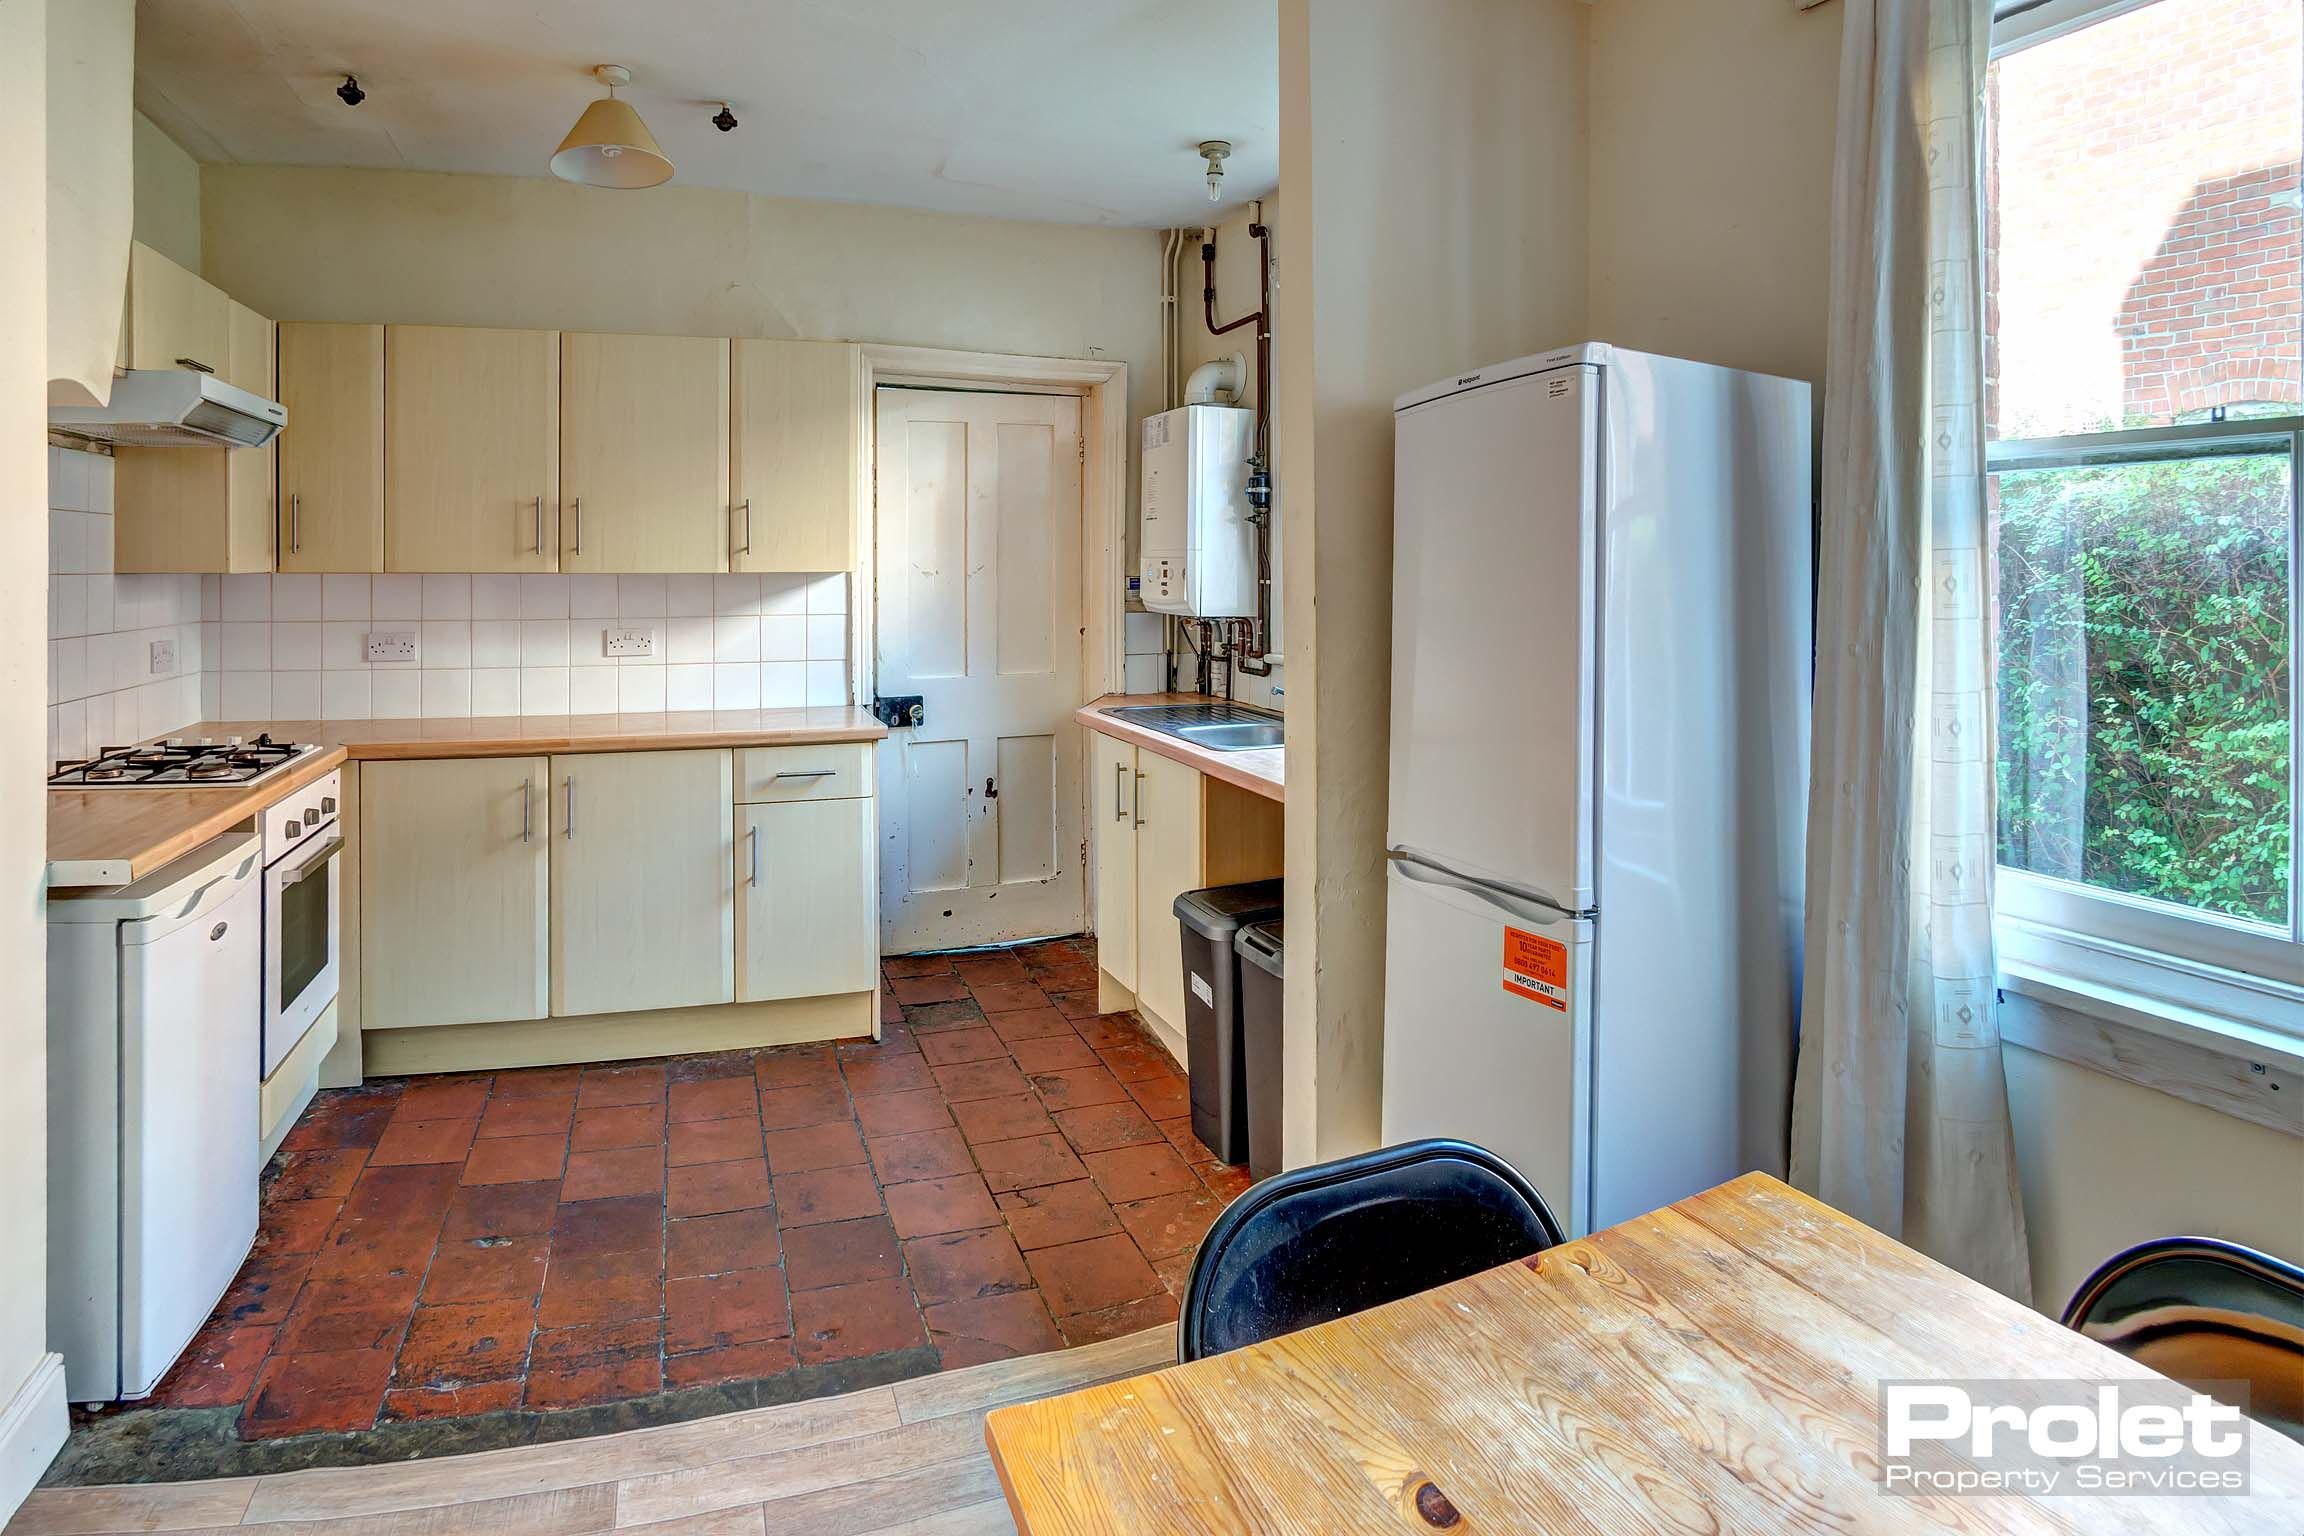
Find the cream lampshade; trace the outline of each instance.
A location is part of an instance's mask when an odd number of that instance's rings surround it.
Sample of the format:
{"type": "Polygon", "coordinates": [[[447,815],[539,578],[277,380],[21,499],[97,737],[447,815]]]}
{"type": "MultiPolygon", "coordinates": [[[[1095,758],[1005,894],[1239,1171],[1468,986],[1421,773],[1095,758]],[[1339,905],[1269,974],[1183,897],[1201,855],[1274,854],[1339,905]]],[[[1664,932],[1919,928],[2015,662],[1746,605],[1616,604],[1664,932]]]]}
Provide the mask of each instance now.
{"type": "Polygon", "coordinates": [[[610,96],[589,104],[550,159],[552,174],[570,182],[606,188],[635,189],[659,185],[671,178],[675,169],[636,111],[613,94],[616,88],[629,83],[630,71],[621,66],[606,65],[595,68],[595,76],[610,89],[610,96]]]}

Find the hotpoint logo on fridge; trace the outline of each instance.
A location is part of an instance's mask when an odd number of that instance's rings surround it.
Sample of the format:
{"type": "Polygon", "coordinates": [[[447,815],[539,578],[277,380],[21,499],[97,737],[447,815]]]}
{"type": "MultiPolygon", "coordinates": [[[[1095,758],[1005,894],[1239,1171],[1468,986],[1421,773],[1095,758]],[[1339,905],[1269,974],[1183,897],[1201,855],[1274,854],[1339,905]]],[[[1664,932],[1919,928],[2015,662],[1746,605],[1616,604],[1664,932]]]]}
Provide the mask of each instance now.
{"type": "Polygon", "coordinates": [[[2210,1495],[2246,1493],[2248,1486],[2248,1432],[2245,1382],[2205,1383],[2210,1392],[2165,1379],[1899,1381],[1881,1383],[1882,1475],[1883,1491],[1900,1496],[2210,1495]]]}

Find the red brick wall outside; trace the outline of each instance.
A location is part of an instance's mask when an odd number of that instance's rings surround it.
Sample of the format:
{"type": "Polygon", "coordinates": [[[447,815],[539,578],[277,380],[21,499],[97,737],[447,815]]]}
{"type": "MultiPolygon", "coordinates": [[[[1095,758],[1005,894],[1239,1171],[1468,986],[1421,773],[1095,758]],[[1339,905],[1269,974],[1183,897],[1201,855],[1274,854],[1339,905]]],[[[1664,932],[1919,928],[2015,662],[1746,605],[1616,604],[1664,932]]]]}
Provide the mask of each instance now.
{"type": "Polygon", "coordinates": [[[1988,415],[1995,436],[2031,436],[2206,418],[2217,407],[2239,415],[2291,410],[2299,404],[2304,288],[2299,162],[2304,156],[2304,4],[2297,0],[2158,0],[2155,4],[2001,59],[1990,79],[1987,196],[1988,415]]]}

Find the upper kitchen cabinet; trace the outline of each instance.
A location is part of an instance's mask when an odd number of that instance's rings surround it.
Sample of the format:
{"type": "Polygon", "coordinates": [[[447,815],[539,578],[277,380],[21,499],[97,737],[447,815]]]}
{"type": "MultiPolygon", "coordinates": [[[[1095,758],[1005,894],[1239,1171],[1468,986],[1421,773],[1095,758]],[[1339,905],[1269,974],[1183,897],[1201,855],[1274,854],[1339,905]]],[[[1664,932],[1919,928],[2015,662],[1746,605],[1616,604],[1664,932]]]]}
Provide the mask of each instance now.
{"type": "Polygon", "coordinates": [[[287,413],[287,424],[278,439],[278,570],[285,572],[376,572],[385,569],[385,339],[382,325],[283,323],[277,327],[279,398],[287,413]]]}
{"type": "Polygon", "coordinates": [[[732,568],[741,571],[798,572],[850,570],[855,562],[854,513],[860,445],[860,351],[851,344],[740,338],[732,343],[732,568]]]}
{"type": "MultiPolygon", "coordinates": [[[[274,448],[120,446],[115,449],[115,571],[122,573],[196,572],[247,573],[274,570],[274,448]]],[[[217,371],[226,381],[270,400],[276,389],[274,325],[246,306],[227,300],[226,345],[217,371]]]]}
{"type": "Polygon", "coordinates": [[[559,569],[558,538],[561,338],[558,332],[393,325],[386,328],[385,410],[386,570],[405,572],[541,572],[559,569]]]}
{"type": "Polygon", "coordinates": [[[123,349],[128,367],[135,369],[191,368],[224,375],[230,342],[230,300],[224,292],[146,245],[135,243],[131,248],[127,329],[123,349]]]}
{"type": "Polygon", "coordinates": [[[724,339],[564,332],[561,338],[559,569],[587,573],[690,573],[726,570],[730,543],[730,343],[724,339]]]}

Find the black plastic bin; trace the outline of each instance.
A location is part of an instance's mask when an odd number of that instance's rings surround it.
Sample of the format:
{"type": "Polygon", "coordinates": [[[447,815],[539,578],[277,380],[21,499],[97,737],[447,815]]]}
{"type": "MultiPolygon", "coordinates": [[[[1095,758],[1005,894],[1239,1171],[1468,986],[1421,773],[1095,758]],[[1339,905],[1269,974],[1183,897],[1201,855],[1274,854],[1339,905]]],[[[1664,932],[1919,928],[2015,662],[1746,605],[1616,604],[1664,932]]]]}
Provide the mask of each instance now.
{"type": "Polygon", "coordinates": [[[1283,979],[1284,973],[1284,921],[1275,920],[1242,927],[1234,941],[1240,964],[1244,1090],[1249,1113],[1248,1162],[1251,1175],[1260,1181],[1282,1170],[1283,979]]]}
{"type": "Polygon", "coordinates": [[[1240,1043],[1241,1021],[1235,936],[1243,926],[1277,917],[1282,909],[1282,881],[1270,880],[1189,891],[1177,897],[1172,908],[1180,923],[1185,987],[1185,1030],[1193,1134],[1227,1163],[1240,1164],[1249,1160],[1249,1109],[1244,1097],[1240,1043]]]}

